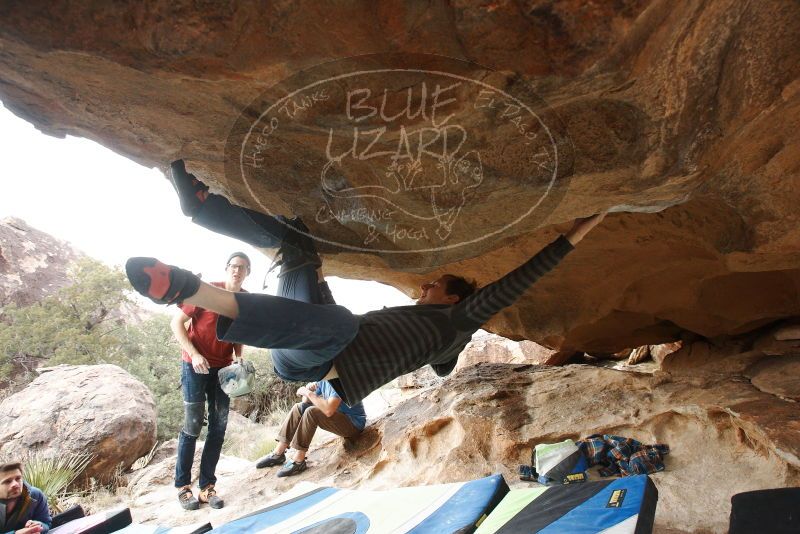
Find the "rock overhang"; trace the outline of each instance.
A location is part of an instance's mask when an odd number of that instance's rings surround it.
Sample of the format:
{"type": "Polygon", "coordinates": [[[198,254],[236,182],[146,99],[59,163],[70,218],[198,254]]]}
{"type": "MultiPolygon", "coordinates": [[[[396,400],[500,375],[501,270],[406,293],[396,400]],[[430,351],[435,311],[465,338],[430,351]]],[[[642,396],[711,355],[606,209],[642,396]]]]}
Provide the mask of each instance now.
{"type": "MultiPolygon", "coordinates": [[[[709,337],[743,332],[800,312],[800,239],[797,222],[800,98],[800,53],[792,36],[800,35],[800,6],[774,1],[759,6],[715,1],[675,11],[664,0],[597,6],[569,2],[436,5],[429,7],[378,2],[369,11],[353,5],[331,12],[309,1],[257,10],[244,5],[210,6],[190,11],[164,3],[145,8],[133,2],[104,6],[37,8],[36,2],[0,7],[0,100],[48,134],[88,136],[141,163],[163,167],[172,159],[184,156],[190,169],[221,193],[254,210],[302,216],[320,243],[330,274],[385,281],[409,292],[422,281],[445,272],[459,272],[486,284],[519,264],[567,227],[568,220],[610,208],[613,213],[553,272],[487,326],[510,337],[533,339],[554,347],[599,352],[679,338],[686,331],[709,337]],[[452,108],[481,158],[458,154],[439,172],[445,181],[462,186],[433,195],[435,161],[428,162],[421,183],[408,159],[393,169],[353,160],[325,175],[326,133],[335,127],[341,156],[358,115],[333,125],[335,117],[347,118],[347,107],[295,123],[271,156],[270,172],[251,184],[234,178],[228,144],[242,117],[254,122],[253,103],[290,82],[319,82],[319,72],[354,56],[371,57],[362,70],[377,70],[388,55],[420,70],[420,62],[454,58],[470,79],[508,93],[520,80],[535,96],[536,110],[552,132],[541,160],[520,157],[519,131],[510,120],[490,122],[475,106],[480,91],[440,93],[461,98],[452,108]],[[526,182],[519,171],[550,163],[558,150],[560,198],[506,229],[496,223],[524,213],[546,186],[546,173],[526,182]],[[325,213],[325,196],[366,187],[391,190],[386,181],[405,186],[400,205],[364,196],[340,199],[325,213]],[[388,210],[405,229],[380,223],[388,210]],[[471,242],[476,230],[491,236],[471,242]],[[440,246],[457,240],[469,243],[456,247],[440,246]],[[435,55],[439,59],[421,60],[417,54],[435,55]],[[432,225],[410,224],[426,218],[432,225]]],[[[389,100],[402,109],[407,89],[446,87],[443,77],[414,78],[408,86],[386,75],[370,81],[392,87],[389,100]]],[[[383,137],[395,146],[430,143],[433,154],[438,141],[405,138],[397,127],[383,137]]],[[[349,111],[381,110],[379,90],[349,111]]],[[[368,117],[357,124],[363,132],[381,127],[368,117]]],[[[377,89],[368,84],[341,89],[377,89]]]]}

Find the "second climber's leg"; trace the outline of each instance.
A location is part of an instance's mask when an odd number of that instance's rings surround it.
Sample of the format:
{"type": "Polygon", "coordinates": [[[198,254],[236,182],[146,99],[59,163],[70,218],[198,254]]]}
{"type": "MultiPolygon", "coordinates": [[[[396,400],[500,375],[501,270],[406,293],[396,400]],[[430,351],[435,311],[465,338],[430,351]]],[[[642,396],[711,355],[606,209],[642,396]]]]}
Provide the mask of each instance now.
{"type": "Polygon", "coordinates": [[[178,195],[182,211],[197,224],[214,232],[229,236],[260,248],[276,248],[280,246],[289,229],[283,220],[232,204],[223,196],[211,193],[206,185],[186,170],[183,160],[177,160],[171,164],[168,176],[178,195]]]}

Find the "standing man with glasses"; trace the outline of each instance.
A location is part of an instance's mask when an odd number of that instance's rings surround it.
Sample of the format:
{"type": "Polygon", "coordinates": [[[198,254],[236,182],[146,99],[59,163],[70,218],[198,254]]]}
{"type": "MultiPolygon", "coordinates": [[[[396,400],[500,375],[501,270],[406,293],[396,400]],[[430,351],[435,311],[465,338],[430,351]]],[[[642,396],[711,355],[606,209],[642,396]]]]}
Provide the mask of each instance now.
{"type": "MultiPolygon", "coordinates": [[[[182,370],[181,379],[185,413],[183,428],[179,434],[175,481],[175,487],[179,489],[178,500],[185,510],[197,510],[201,503],[208,503],[211,508],[223,508],[224,502],[214,490],[216,480],[215,471],[220,455],[227,425],[230,399],[221,389],[218,378],[218,370],[231,364],[234,356],[241,359],[242,345],[219,341],[216,336],[218,314],[197,306],[182,303],[170,324],[175,337],[182,349],[182,370]],[[199,501],[191,492],[191,473],[197,439],[203,425],[206,402],[208,406],[208,430],[200,464],[199,485],[199,501]]],[[[251,263],[247,255],[241,252],[234,252],[228,259],[226,270],[227,275],[225,282],[212,282],[214,286],[234,292],[244,291],[242,285],[250,270],[251,263]]]]}

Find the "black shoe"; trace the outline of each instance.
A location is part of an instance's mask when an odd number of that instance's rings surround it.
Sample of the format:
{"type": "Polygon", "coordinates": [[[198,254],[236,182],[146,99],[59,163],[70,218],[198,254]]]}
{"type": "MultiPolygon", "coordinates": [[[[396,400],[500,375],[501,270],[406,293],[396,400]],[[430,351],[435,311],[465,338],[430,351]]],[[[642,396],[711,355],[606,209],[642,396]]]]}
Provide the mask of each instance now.
{"type": "Polygon", "coordinates": [[[189,271],[164,264],[154,258],[142,257],[129,258],[126,264],[126,274],[131,284],[136,291],[159,304],[182,303],[184,299],[188,298],[196,293],[201,283],[200,278],[189,271]]]}
{"type": "Polygon", "coordinates": [[[286,464],[282,469],[277,472],[277,477],[287,477],[296,475],[303,472],[307,469],[307,465],[306,460],[299,462],[291,461],[286,464]]]}
{"type": "Polygon", "coordinates": [[[171,163],[170,168],[167,175],[176,191],[178,195],[182,212],[187,216],[193,217],[199,208],[208,196],[208,187],[194,176],[186,171],[185,165],[183,160],[177,160],[171,163]]]}
{"type": "Polygon", "coordinates": [[[279,258],[274,265],[282,267],[278,276],[282,277],[291,272],[310,265],[319,268],[322,264],[312,237],[310,236],[309,231],[301,219],[297,218],[285,222],[288,228],[278,253],[279,258]]]}
{"type": "Polygon", "coordinates": [[[273,452],[259,459],[256,463],[256,468],[260,469],[267,467],[271,467],[284,464],[286,460],[285,454],[275,455],[273,452]]]}

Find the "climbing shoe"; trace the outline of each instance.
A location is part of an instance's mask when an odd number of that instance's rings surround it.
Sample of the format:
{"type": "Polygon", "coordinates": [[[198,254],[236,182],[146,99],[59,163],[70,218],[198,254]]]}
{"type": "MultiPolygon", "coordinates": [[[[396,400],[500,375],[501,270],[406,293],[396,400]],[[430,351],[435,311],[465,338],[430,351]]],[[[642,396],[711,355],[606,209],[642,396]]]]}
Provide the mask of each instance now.
{"type": "Polygon", "coordinates": [[[189,271],[173,266],[163,264],[154,258],[142,257],[132,257],[126,263],[126,274],[131,284],[136,291],[159,304],[181,303],[196,293],[201,283],[200,278],[189,271]]]}
{"type": "Polygon", "coordinates": [[[307,464],[306,460],[299,462],[291,461],[287,462],[282,469],[277,472],[277,477],[287,477],[296,475],[303,472],[307,469],[307,464]]]}
{"type": "Polygon", "coordinates": [[[167,176],[175,189],[178,195],[182,212],[187,216],[193,217],[201,205],[208,196],[208,187],[194,176],[186,171],[184,160],[177,160],[171,163],[167,176]]]}
{"type": "Polygon", "coordinates": [[[178,495],[178,499],[180,504],[183,509],[188,510],[195,510],[199,509],[199,502],[193,495],[190,486],[186,486],[181,488],[178,495]]]}
{"type": "Polygon", "coordinates": [[[201,490],[199,495],[199,499],[200,503],[208,503],[211,508],[216,509],[220,509],[224,507],[224,500],[217,495],[213,484],[209,484],[206,488],[201,490]]]}
{"type": "Polygon", "coordinates": [[[271,467],[284,464],[286,461],[286,457],[284,453],[277,455],[271,453],[259,459],[256,463],[256,468],[260,469],[267,467],[271,467]]]}
{"type": "Polygon", "coordinates": [[[291,220],[284,221],[288,228],[273,265],[271,269],[280,266],[279,278],[298,269],[311,265],[316,269],[321,266],[322,262],[317,252],[316,247],[307,227],[299,217],[291,220]]]}

